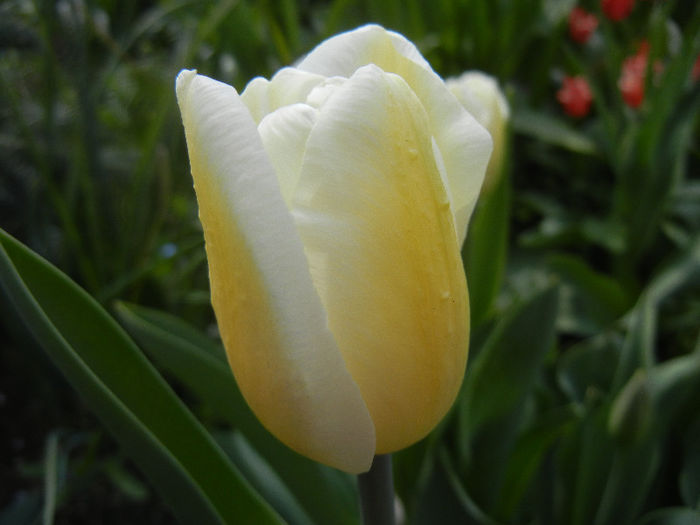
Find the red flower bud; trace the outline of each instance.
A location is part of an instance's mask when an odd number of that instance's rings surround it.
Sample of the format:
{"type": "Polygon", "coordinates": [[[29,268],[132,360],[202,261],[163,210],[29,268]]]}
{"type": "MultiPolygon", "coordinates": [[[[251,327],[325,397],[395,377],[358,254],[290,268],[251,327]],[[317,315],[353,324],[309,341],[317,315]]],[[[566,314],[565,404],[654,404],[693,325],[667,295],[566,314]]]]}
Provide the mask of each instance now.
{"type": "Polygon", "coordinates": [[[557,93],[557,99],[567,114],[573,117],[579,118],[588,114],[592,101],[592,94],[587,81],[583,76],[576,76],[574,77],[566,76],[563,81],[562,86],[557,93]]]}
{"type": "Polygon", "coordinates": [[[618,84],[622,97],[626,104],[632,108],[636,108],[640,106],[644,98],[644,76],[631,73],[624,74],[624,71],[619,80],[618,84]]]}
{"type": "MultiPolygon", "coordinates": [[[[625,59],[622,65],[621,73],[618,85],[623,99],[627,105],[633,108],[639,107],[644,99],[646,72],[649,54],[649,43],[645,40],[640,43],[637,53],[625,59]]],[[[663,69],[663,65],[659,60],[653,64],[654,74],[659,75],[663,69]]]]}
{"type": "Polygon", "coordinates": [[[627,17],[631,12],[634,6],[635,0],[601,0],[601,7],[606,16],[611,20],[615,21],[619,21],[627,17]]]}
{"type": "Polygon", "coordinates": [[[582,44],[587,42],[598,26],[598,20],[596,16],[579,7],[575,7],[571,12],[568,20],[570,36],[574,41],[582,44]]]}

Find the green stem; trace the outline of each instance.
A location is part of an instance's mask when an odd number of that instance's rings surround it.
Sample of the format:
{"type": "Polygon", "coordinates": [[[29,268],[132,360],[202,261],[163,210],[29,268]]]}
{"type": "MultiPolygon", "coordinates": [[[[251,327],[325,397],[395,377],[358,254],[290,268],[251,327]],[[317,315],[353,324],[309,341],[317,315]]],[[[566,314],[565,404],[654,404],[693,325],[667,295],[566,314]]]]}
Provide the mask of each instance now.
{"type": "Polygon", "coordinates": [[[395,525],[394,506],[394,493],[392,471],[391,454],[376,455],[369,471],[358,476],[358,479],[363,525],[395,525]]]}

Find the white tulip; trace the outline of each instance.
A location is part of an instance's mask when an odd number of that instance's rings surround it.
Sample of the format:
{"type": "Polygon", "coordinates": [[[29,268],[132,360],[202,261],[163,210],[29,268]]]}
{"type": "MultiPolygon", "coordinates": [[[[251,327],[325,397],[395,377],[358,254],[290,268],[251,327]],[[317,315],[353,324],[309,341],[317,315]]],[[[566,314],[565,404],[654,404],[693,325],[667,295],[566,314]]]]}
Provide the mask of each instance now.
{"type": "Polygon", "coordinates": [[[489,191],[499,179],[503,166],[507,137],[507,128],[510,115],[509,105],[500,87],[496,78],[478,71],[468,71],[456,78],[447,79],[446,84],[448,88],[471,114],[491,133],[493,141],[493,149],[482,191],[489,191]]]}
{"type": "Polygon", "coordinates": [[[412,44],[402,36],[372,24],[334,37],[319,45],[295,67],[282,69],[270,81],[256,77],[239,96],[234,88],[188,70],[179,73],[176,87],[205,238],[214,310],[233,373],[249,405],[268,430],[293,449],[313,459],[355,474],[368,470],[375,454],[392,452],[412,444],[429,433],[449,409],[459,389],[466,364],[469,333],[468,297],[460,250],[491,152],[490,136],[461,105],[412,44]]]}

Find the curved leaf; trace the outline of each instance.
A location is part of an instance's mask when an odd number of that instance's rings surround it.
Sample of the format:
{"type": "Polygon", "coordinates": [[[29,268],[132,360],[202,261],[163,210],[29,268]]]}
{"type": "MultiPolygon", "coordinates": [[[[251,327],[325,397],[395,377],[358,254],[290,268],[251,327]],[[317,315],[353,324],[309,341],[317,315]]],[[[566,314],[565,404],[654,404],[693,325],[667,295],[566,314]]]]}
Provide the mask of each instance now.
{"type": "Polygon", "coordinates": [[[147,476],[183,523],[213,524],[234,523],[281,523],[280,519],[244,480],[206,431],[179,400],[167,384],[113,319],[83,290],[58,270],[0,229],[0,285],[26,325],[68,380],[147,476]]]}
{"type": "MultiPolygon", "coordinates": [[[[260,424],[246,403],[237,386],[225,357],[223,348],[183,321],[163,312],[131,304],[119,303],[117,307],[118,316],[132,335],[156,363],[180,381],[219,418],[235,427],[267,462],[292,493],[308,515],[317,523],[332,523],[340,525],[351,525],[357,523],[359,516],[356,488],[353,477],[310,460],[293,452],[274,437],[260,424]]],[[[276,507],[286,519],[294,522],[293,516],[286,514],[284,508],[276,507]]]]}

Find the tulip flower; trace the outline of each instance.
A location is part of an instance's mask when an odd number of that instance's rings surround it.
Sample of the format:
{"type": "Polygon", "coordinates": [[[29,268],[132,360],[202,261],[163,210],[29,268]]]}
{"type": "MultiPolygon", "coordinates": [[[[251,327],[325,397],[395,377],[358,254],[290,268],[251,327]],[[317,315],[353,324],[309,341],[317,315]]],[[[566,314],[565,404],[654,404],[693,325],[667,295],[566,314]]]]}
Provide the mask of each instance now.
{"type": "Polygon", "coordinates": [[[592,101],[592,94],[587,81],[584,76],[578,76],[572,77],[566,76],[563,80],[562,86],[557,93],[557,99],[560,103],[568,115],[578,118],[586,116],[589,112],[592,101]]]}
{"type": "Polygon", "coordinates": [[[493,77],[478,71],[467,71],[457,78],[447,79],[446,85],[462,104],[491,134],[494,146],[481,192],[487,192],[493,187],[500,177],[504,158],[507,138],[507,128],[510,113],[508,103],[500,88],[497,80],[493,77]]]}
{"type": "Polygon", "coordinates": [[[610,20],[615,21],[620,21],[629,16],[634,7],[635,1],[633,0],[601,0],[601,9],[610,20]]]}
{"type": "MultiPolygon", "coordinates": [[[[639,45],[637,52],[633,55],[626,58],[623,62],[621,69],[621,74],[617,83],[624,101],[630,108],[636,108],[640,106],[644,100],[645,94],[646,73],[649,56],[649,45],[647,41],[642,41],[639,45]]],[[[663,64],[657,60],[653,65],[654,73],[658,76],[663,70],[663,64]]]]}
{"type": "Polygon", "coordinates": [[[469,330],[468,295],[460,251],[492,148],[489,134],[460,104],[414,46],[402,36],[372,24],[324,41],[293,68],[284,68],[270,79],[255,78],[239,96],[234,88],[188,70],[179,73],[176,85],[207,251],[213,308],[232,371],[251,409],[270,432],[294,450],[320,462],[353,473],[368,471],[374,455],[389,453],[412,444],[429,433],[449,409],[459,390],[466,364],[469,330]]]}
{"type": "Polygon", "coordinates": [[[618,82],[618,86],[620,90],[622,98],[627,105],[632,108],[637,108],[642,104],[645,94],[645,77],[644,73],[636,73],[633,68],[623,68],[623,71],[618,82]]]}
{"type": "Polygon", "coordinates": [[[574,7],[570,13],[568,20],[569,33],[573,41],[582,44],[587,42],[595,31],[598,25],[598,18],[593,14],[579,7],[574,7]]]}

